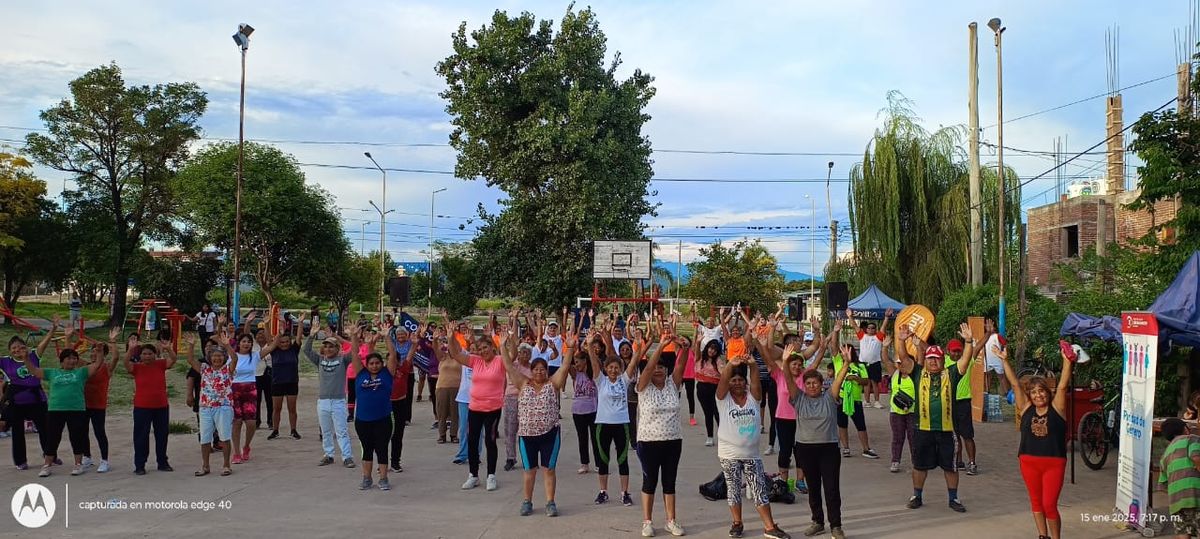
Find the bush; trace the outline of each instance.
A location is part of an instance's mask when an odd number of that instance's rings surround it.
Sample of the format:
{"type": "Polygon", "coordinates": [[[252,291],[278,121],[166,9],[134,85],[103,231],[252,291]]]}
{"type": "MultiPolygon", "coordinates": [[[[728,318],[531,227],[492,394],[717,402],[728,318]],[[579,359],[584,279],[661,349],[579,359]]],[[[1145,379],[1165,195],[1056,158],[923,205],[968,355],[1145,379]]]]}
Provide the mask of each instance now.
{"type": "Polygon", "coordinates": [[[168,430],[169,434],[193,434],[196,432],[192,425],[188,423],[180,421],[170,421],[168,425],[168,430]]]}
{"type": "MultiPolygon", "coordinates": [[[[1056,370],[1060,364],[1057,342],[1059,338],[1059,330],[1065,315],[1057,304],[1032,290],[1027,290],[1027,313],[1024,339],[1026,356],[1041,358],[1049,368],[1056,370]]],[[[944,343],[957,336],[958,324],[966,321],[969,316],[984,316],[994,318],[998,315],[998,289],[993,284],[977,287],[969,287],[952,293],[946,296],[936,312],[937,325],[935,329],[935,335],[939,343],[944,343]]],[[[1018,348],[1015,344],[1020,339],[1018,294],[1015,287],[1007,291],[1006,330],[1010,345],[1014,351],[1018,348]]],[[[1011,355],[1010,361],[1018,369],[1023,359],[1011,355]]]]}

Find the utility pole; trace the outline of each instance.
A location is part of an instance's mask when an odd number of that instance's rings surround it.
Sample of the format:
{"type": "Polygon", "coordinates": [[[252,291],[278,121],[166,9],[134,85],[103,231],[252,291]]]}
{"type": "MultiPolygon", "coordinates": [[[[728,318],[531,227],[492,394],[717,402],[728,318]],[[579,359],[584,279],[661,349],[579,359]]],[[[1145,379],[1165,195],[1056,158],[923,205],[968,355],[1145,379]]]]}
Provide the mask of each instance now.
{"type": "Polygon", "coordinates": [[[1006,230],[1005,207],[1006,192],[1005,181],[1005,171],[1003,163],[1003,90],[1002,33],[1006,28],[1001,26],[1001,19],[993,18],[987,24],[993,30],[997,56],[997,157],[998,161],[997,170],[998,175],[997,182],[998,186],[997,201],[998,206],[997,225],[998,247],[998,271],[999,305],[997,325],[1000,335],[1006,335],[1006,301],[1005,294],[1007,262],[1006,247],[1006,230]]]}
{"type": "Polygon", "coordinates": [[[676,302],[679,301],[681,293],[681,279],[682,257],[682,241],[679,239],[678,249],[677,269],[675,283],[676,284],[675,297],[676,302]]]}
{"type": "Polygon", "coordinates": [[[969,133],[968,145],[969,165],[970,240],[970,281],[973,286],[980,286],[983,282],[983,229],[982,222],[980,161],[979,146],[978,77],[977,24],[973,22],[968,25],[969,33],[968,105],[969,133]]]}

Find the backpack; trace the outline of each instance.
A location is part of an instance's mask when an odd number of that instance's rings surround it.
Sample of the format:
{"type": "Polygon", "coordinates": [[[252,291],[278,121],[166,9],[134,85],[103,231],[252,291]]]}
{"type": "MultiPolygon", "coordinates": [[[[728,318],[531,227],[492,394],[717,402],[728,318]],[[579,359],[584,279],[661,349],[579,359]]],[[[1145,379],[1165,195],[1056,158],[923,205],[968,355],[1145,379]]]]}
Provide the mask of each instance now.
{"type": "Polygon", "coordinates": [[[727,498],[727,486],[723,472],[717,475],[712,481],[699,485],[699,494],[709,501],[723,500],[727,498]]]}
{"type": "Polygon", "coordinates": [[[780,478],[776,478],[771,481],[768,496],[769,501],[773,503],[795,504],[795,494],[790,492],[786,481],[780,478]]]}

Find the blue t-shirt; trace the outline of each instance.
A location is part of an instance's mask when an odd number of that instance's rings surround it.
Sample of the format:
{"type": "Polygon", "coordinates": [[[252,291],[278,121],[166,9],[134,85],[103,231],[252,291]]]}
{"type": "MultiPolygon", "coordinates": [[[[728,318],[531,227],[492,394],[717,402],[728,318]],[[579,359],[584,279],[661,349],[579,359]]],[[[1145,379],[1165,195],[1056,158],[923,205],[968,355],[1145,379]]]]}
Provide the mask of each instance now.
{"type": "Polygon", "coordinates": [[[292,384],[298,382],[298,368],[299,346],[292,345],[287,349],[277,348],[272,351],[270,355],[271,361],[271,376],[273,384],[292,384]]]}
{"type": "Polygon", "coordinates": [[[355,381],[356,400],[355,409],[355,415],[358,420],[365,421],[374,421],[388,418],[391,412],[390,396],[393,384],[393,377],[386,369],[382,370],[373,378],[365,368],[358,372],[355,381]]]}

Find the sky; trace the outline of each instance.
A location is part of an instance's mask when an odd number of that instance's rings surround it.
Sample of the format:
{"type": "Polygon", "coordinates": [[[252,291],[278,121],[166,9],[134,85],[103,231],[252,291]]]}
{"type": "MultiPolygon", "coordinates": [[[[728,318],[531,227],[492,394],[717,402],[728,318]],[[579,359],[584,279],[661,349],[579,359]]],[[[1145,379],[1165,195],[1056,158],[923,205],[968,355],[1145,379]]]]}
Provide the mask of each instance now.
{"type": "MultiPolygon", "coordinates": [[[[1188,25],[1190,2],[1063,1],[901,2],[873,1],[805,2],[629,1],[591,3],[608,41],[608,57],[620,51],[622,79],[638,68],[652,75],[657,92],[646,110],[653,117],[643,128],[653,147],[657,215],[644,218],[660,259],[694,261],[701,247],[718,239],[761,238],[786,270],[819,274],[830,253],[827,227],[830,217],[847,224],[846,178],[869,144],[890,90],[903,92],[928,130],[967,124],[968,23],[978,21],[981,141],[996,143],[996,55],[988,18],[1003,20],[1004,146],[1027,151],[1052,151],[1055,139],[1064,138],[1069,152],[1080,152],[1105,138],[1105,99],[1108,89],[1105,33],[1119,26],[1119,87],[1136,86],[1123,92],[1126,124],[1175,97],[1176,33],[1188,25]],[[780,183],[683,182],[679,179],[812,180],[780,183]],[[824,180],[832,160],[830,193],[824,180]]],[[[0,145],[18,146],[28,130],[43,128],[37,114],[66,96],[68,82],[99,65],[116,61],[130,84],[194,81],[209,95],[209,109],[201,121],[206,143],[237,137],[239,52],[231,37],[240,21],[255,27],[247,57],[246,138],[274,142],[300,162],[307,179],[334,194],[345,230],[355,249],[379,249],[379,220],[369,201],[381,202],[381,175],[362,154],[368,150],[388,172],[386,248],[400,261],[423,261],[430,231],[431,192],[437,189],[434,232],[436,240],[468,241],[477,225],[475,206],[495,209],[503,193],[478,180],[454,178],[455,151],[446,145],[452,126],[439,93],[445,85],[433,66],[451,53],[451,34],[464,22],[469,30],[487,23],[496,9],[559,21],[570,3],[544,1],[442,2],[194,1],[164,2],[134,0],[118,2],[71,1],[20,3],[8,7],[0,54],[0,145]]],[[[1003,161],[1025,179],[1053,168],[1053,157],[1009,151],[1003,161]]],[[[1051,202],[1055,195],[1054,173],[1024,186],[1025,209],[1051,202]]],[[[1094,177],[1104,172],[1097,155],[1084,155],[1063,169],[1070,178],[1094,177]]],[[[52,192],[72,188],[67,174],[39,167],[52,192]]],[[[995,152],[983,147],[983,165],[995,166],[995,152]]],[[[847,232],[838,250],[850,250],[847,232]]]]}

